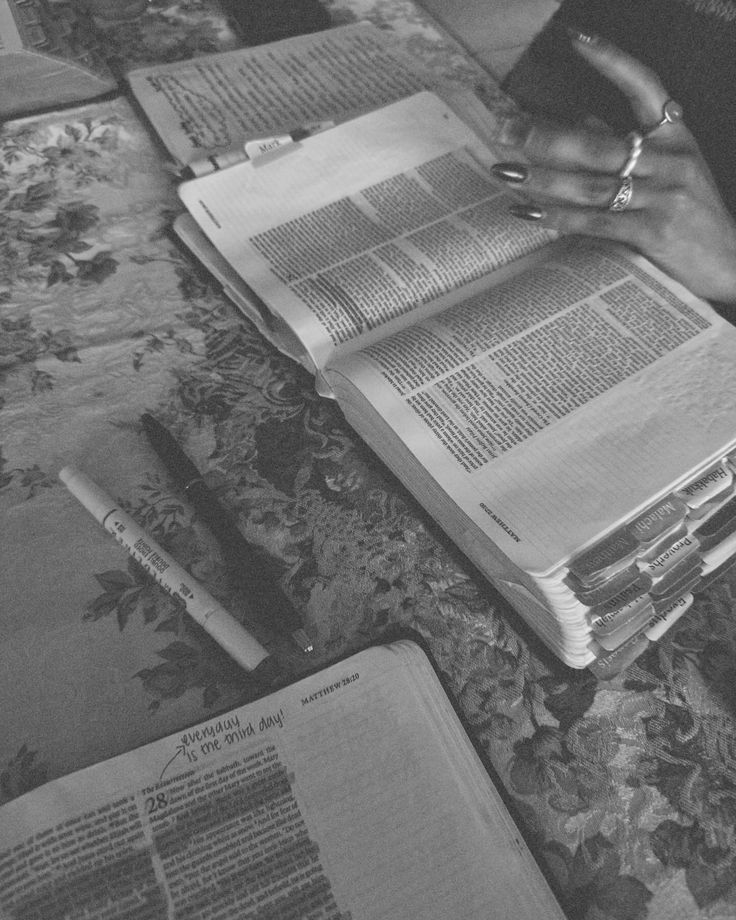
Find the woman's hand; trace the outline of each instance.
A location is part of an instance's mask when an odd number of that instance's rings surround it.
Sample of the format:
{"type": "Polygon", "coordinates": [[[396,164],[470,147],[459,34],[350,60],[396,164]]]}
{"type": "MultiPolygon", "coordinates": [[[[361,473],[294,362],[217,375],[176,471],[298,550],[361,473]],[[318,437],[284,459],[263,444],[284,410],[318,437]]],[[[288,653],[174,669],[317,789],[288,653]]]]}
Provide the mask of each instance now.
{"type": "Polygon", "coordinates": [[[631,198],[621,211],[609,208],[623,181],[621,174],[632,153],[633,138],[620,138],[600,128],[566,128],[537,121],[519,123],[519,136],[512,142],[510,159],[493,167],[494,174],[523,193],[529,203],[513,207],[514,214],[569,234],[581,234],[623,242],[632,246],[695,293],[710,300],[736,304],[736,224],[723,203],[697,143],[683,121],[668,122],[646,133],[662,120],[669,97],[656,75],[646,66],[606,41],[577,35],[572,40],[578,53],[626,94],[645,139],[631,175],[631,198]]]}

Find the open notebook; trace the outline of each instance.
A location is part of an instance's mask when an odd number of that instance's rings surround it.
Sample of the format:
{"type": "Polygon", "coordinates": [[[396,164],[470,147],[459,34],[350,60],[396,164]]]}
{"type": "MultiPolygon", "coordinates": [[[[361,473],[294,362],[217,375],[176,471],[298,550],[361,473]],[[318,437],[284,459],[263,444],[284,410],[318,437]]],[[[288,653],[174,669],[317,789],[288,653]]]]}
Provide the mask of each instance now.
{"type": "Polygon", "coordinates": [[[415,642],[403,638],[388,645],[372,647],[264,698],[139,749],[43,786],[0,808],[0,914],[4,917],[69,916],[244,920],[449,920],[565,920],[561,909],[462,726],[427,656],[415,642]]]}

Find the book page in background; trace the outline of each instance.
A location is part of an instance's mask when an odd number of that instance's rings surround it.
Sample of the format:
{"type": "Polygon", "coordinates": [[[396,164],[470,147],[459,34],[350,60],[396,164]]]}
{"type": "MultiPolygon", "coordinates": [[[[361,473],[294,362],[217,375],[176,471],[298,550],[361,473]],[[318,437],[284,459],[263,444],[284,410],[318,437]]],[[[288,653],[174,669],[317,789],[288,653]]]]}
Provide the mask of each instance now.
{"type": "Polygon", "coordinates": [[[239,920],[269,916],[308,916],[325,920],[448,920],[519,920],[564,920],[560,909],[461,726],[425,654],[411,641],[369,649],[266,698],[139,749],[42,787],[0,808],[0,913],[10,917],[65,912],[110,918],[144,915],[239,920]]]}
{"type": "Polygon", "coordinates": [[[490,273],[550,241],[550,232],[508,214],[509,198],[488,172],[490,152],[440,98],[426,91],[354,120],[281,152],[272,160],[244,164],[181,185],[180,196],[209,239],[256,294],[295,331],[319,369],[336,350],[353,348],[359,340],[376,337],[393,320],[413,321],[416,310],[435,304],[470,284],[484,285],[490,273]]]}
{"type": "Polygon", "coordinates": [[[19,51],[23,49],[23,42],[14,16],[10,7],[9,0],[0,0],[0,55],[4,55],[19,51]]]}
{"type": "Polygon", "coordinates": [[[358,23],[258,46],[194,58],[183,62],[138,69],[127,75],[130,87],[157,134],[180,167],[188,166],[197,176],[245,159],[244,142],[292,131],[316,122],[331,121],[336,123],[429,87],[434,81],[420,71],[385,33],[368,23],[358,23]]]}
{"type": "Polygon", "coordinates": [[[533,256],[525,271],[481,294],[334,363],[325,375],[348,419],[436,519],[453,524],[447,509],[453,502],[521,568],[541,578],[569,557],[634,515],[731,449],[736,439],[736,407],[731,392],[736,373],[736,330],[703,303],[644,261],[620,249],[573,240],[560,242],[533,256]],[[438,484],[436,508],[431,507],[431,495],[421,477],[438,484]]]}

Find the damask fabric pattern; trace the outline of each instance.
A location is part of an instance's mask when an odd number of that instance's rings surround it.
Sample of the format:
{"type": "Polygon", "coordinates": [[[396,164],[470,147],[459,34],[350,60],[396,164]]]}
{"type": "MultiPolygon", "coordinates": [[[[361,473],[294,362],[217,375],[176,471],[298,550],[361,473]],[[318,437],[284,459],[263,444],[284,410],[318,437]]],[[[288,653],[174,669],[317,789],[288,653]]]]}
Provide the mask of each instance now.
{"type": "MultiPolygon", "coordinates": [[[[705,591],[675,629],[616,680],[598,684],[588,672],[572,672],[555,661],[457,552],[347,426],[334,403],[316,396],[311,378],[272,349],[232,308],[209,278],[171,240],[166,229],[179,209],[175,179],[129,102],[122,98],[4,125],[0,139],[0,246],[0,622],[0,803],[54,777],[178,729],[252,696],[253,684],[181,612],[67,494],[56,478],[62,464],[76,463],[100,483],[231,610],[248,621],[247,602],[229,582],[216,546],[154,458],[138,424],[141,413],[150,410],[177,434],[247,535],[282,565],[284,581],[317,645],[309,663],[283,640],[256,626],[256,633],[295,674],[377,639],[396,624],[412,627],[427,641],[512,800],[538,854],[555,879],[570,918],[605,920],[736,918],[736,574],[705,591]]],[[[231,41],[217,16],[196,0],[176,6],[153,0],[144,22],[121,27],[113,43],[120,61],[184,56],[221,47],[231,41]]],[[[336,0],[329,6],[335,23],[367,17],[397,32],[426,63],[472,84],[479,74],[412,4],[396,0],[336,0]]]]}

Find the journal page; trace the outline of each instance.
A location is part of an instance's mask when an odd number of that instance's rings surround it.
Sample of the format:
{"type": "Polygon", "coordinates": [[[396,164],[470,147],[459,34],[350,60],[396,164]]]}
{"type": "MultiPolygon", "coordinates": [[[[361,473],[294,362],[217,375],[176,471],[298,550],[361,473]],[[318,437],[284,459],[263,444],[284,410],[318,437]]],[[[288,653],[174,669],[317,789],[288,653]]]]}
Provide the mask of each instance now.
{"type": "Polygon", "coordinates": [[[224,714],[148,746],[37,789],[0,809],[0,913],[9,917],[54,914],[116,918],[132,916],[253,920],[267,916],[307,916],[321,920],[487,920],[490,914],[497,920],[563,920],[563,915],[462,728],[426,656],[415,643],[404,641],[368,650],[255,703],[224,714]]]}

